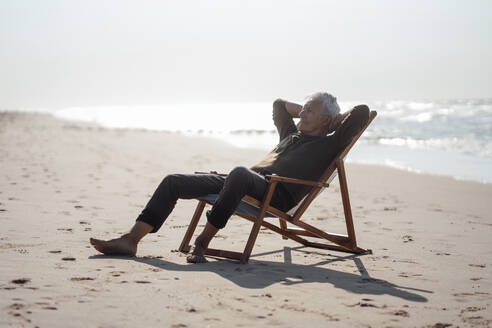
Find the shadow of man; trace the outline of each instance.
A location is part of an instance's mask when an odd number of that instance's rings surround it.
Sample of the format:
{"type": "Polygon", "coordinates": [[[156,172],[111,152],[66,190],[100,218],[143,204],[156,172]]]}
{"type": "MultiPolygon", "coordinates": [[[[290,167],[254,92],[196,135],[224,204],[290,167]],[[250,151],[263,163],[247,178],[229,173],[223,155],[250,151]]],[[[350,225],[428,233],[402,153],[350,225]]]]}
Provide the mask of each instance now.
{"type": "MultiPolygon", "coordinates": [[[[305,247],[284,247],[284,263],[252,259],[246,267],[230,260],[222,260],[196,265],[174,263],[155,257],[131,257],[134,261],[169,271],[194,272],[213,272],[241,287],[252,289],[261,289],[277,283],[288,286],[289,285],[311,283],[325,283],[352,293],[368,295],[381,295],[385,294],[415,302],[427,302],[427,298],[416,293],[431,293],[433,291],[397,285],[384,280],[370,277],[358,255],[340,256],[327,260],[309,265],[293,264],[291,260],[291,251],[303,252],[305,247]],[[360,274],[338,271],[320,266],[336,262],[354,260],[360,274]]],[[[89,257],[93,259],[128,259],[128,257],[97,255],[89,257]]],[[[252,258],[283,251],[282,250],[254,255],[252,258]]]]}

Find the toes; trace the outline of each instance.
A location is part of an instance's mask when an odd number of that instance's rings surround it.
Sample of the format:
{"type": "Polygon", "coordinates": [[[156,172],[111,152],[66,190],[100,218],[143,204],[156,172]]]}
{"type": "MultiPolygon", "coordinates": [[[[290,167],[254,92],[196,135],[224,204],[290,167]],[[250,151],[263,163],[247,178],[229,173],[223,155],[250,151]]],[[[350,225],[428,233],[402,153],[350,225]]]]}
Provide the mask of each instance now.
{"type": "Polygon", "coordinates": [[[103,241],[92,238],[90,238],[90,244],[98,251],[102,253],[104,253],[103,251],[104,249],[102,241],[103,243],[103,241]]]}
{"type": "Polygon", "coordinates": [[[93,238],[90,238],[90,242],[92,245],[101,244],[102,240],[97,239],[93,238]]]}
{"type": "Polygon", "coordinates": [[[204,256],[202,255],[188,255],[186,259],[188,263],[204,263],[208,262],[204,256]]]}

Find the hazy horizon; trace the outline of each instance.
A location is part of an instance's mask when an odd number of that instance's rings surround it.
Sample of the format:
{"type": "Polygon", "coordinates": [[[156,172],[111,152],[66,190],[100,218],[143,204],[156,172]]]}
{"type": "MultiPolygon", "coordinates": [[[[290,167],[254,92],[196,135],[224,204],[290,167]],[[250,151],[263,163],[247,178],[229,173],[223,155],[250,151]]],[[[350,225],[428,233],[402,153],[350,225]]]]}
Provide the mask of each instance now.
{"type": "Polygon", "coordinates": [[[367,2],[345,1],[201,1],[171,2],[91,1],[87,2],[47,1],[0,1],[0,109],[25,108],[59,108],[71,106],[144,105],[180,103],[267,102],[279,97],[298,100],[313,92],[322,90],[331,92],[341,101],[408,100],[482,98],[492,98],[492,45],[489,34],[492,29],[492,1],[457,1],[407,2],[377,1],[367,2]]]}

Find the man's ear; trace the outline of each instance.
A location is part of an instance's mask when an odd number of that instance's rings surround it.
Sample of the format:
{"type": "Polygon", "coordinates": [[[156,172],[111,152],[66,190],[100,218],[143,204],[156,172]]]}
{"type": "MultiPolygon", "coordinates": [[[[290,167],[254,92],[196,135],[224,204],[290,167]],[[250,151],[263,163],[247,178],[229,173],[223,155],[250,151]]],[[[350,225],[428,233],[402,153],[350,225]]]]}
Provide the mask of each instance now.
{"type": "Polygon", "coordinates": [[[330,127],[332,123],[332,118],[328,115],[324,116],[322,116],[321,119],[322,125],[326,127],[330,127]]]}

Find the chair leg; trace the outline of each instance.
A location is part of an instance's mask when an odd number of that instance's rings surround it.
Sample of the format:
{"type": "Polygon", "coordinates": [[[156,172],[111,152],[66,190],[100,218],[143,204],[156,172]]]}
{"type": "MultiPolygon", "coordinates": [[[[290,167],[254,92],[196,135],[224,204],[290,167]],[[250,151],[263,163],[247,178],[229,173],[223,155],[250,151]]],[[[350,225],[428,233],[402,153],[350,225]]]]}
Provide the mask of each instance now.
{"type": "Polygon", "coordinates": [[[260,215],[256,220],[253,226],[245,248],[241,257],[241,263],[247,263],[248,261],[254,245],[258,234],[262,225],[264,215],[260,215]]]}
{"type": "Polygon", "coordinates": [[[187,230],[180,246],[179,249],[180,252],[188,252],[190,248],[189,244],[195,230],[200,219],[206,203],[205,201],[199,201],[191,221],[187,230]]]}
{"type": "Polygon", "coordinates": [[[241,257],[241,263],[247,263],[248,261],[254,245],[258,234],[263,222],[264,217],[266,213],[267,208],[270,203],[272,196],[276,186],[277,182],[271,182],[265,196],[257,218],[254,224],[249,237],[245,248],[241,257]]]}
{"type": "MultiPolygon", "coordinates": [[[[282,231],[286,231],[287,229],[287,225],[285,221],[281,219],[279,219],[279,221],[280,227],[282,231]]],[[[285,240],[289,239],[287,238],[289,237],[287,237],[283,235],[282,234],[282,239],[285,240]]]]}
{"type": "Polygon", "coordinates": [[[345,218],[348,237],[350,242],[350,247],[356,250],[357,246],[356,239],[353,221],[350,202],[349,199],[349,195],[346,177],[344,165],[343,160],[339,160],[337,163],[338,176],[339,176],[340,189],[344,211],[345,218]]]}

